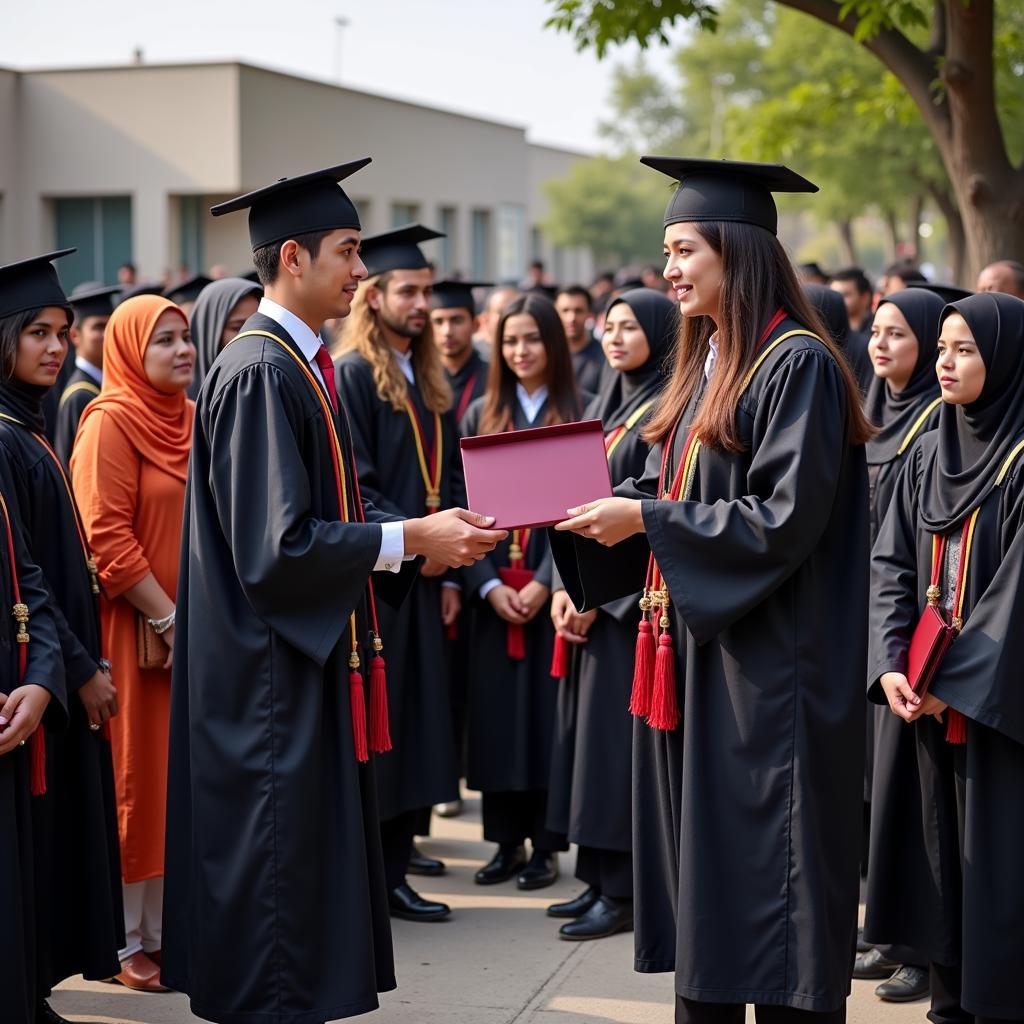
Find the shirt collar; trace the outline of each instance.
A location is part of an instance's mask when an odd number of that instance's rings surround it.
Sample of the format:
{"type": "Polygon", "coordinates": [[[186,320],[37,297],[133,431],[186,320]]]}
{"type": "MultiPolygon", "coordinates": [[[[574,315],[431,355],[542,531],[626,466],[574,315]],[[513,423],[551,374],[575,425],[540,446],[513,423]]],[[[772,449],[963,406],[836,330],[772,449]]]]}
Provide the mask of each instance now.
{"type": "Polygon", "coordinates": [[[276,302],[264,296],[260,301],[258,308],[258,312],[276,321],[288,334],[296,344],[309,363],[315,364],[316,355],[323,343],[319,335],[312,331],[307,324],[294,314],[276,302]]]}
{"type": "Polygon", "coordinates": [[[517,383],[516,392],[519,403],[528,420],[532,423],[536,418],[548,397],[548,390],[545,384],[540,386],[532,395],[528,393],[521,383],[517,383]]]}
{"type": "Polygon", "coordinates": [[[391,349],[392,353],[397,360],[402,373],[410,384],[415,384],[415,379],[412,364],[412,348],[411,345],[409,351],[404,353],[394,348],[391,349]]]}
{"type": "Polygon", "coordinates": [[[714,370],[719,354],[719,346],[717,333],[711,335],[708,341],[709,351],[705,361],[704,372],[706,380],[710,380],[714,370]]]}
{"type": "Polygon", "coordinates": [[[98,384],[102,384],[103,376],[102,370],[81,356],[76,355],[75,360],[75,366],[90,377],[98,384]]]}

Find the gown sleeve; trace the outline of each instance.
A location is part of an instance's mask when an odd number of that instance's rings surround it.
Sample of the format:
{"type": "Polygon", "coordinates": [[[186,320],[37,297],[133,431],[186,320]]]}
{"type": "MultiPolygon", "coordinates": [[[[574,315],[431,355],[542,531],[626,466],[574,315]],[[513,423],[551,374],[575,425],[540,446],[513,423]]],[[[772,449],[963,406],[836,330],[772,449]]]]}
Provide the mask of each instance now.
{"type": "Polygon", "coordinates": [[[831,356],[814,348],[795,351],[776,367],[765,387],[755,414],[753,450],[746,476],[746,493],[740,497],[712,502],[648,499],[643,502],[643,516],[648,538],[676,608],[697,643],[705,643],[742,618],[783,584],[808,557],[828,525],[846,456],[847,399],[842,371],[831,356]]]}
{"type": "Polygon", "coordinates": [[[871,566],[868,696],[875,703],[883,704],[887,701],[880,684],[880,677],[887,672],[905,672],[910,640],[919,618],[917,543],[918,491],[920,476],[921,450],[919,442],[911,452],[898,478],[888,510],[881,524],[872,553],[871,566]]]}
{"type": "Polygon", "coordinates": [[[228,541],[239,582],[255,613],[274,631],[316,663],[323,665],[348,625],[349,616],[361,599],[382,544],[379,524],[326,521],[313,514],[311,483],[297,438],[308,427],[302,402],[281,370],[265,363],[246,368],[224,385],[205,417],[210,450],[210,481],[217,523],[204,523],[196,516],[196,529],[220,529],[228,541]]]}

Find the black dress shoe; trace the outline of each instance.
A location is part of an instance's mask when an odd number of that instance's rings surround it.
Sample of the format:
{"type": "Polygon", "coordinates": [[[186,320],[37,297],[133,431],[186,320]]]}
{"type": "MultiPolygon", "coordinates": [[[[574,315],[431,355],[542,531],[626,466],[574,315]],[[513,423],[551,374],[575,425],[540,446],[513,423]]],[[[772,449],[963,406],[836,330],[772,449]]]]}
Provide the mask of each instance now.
{"type": "Polygon", "coordinates": [[[875,988],[876,996],[884,1001],[895,1002],[911,1002],[927,997],[930,992],[929,970],[921,967],[910,965],[903,965],[886,981],[875,988]]]}
{"type": "Polygon", "coordinates": [[[35,1024],[71,1024],[68,1020],[57,1013],[49,1004],[46,1000],[42,1000],[37,1008],[35,1019],[35,1024]]]}
{"type": "Polygon", "coordinates": [[[445,864],[442,860],[425,856],[414,843],[407,868],[408,873],[424,876],[437,876],[444,875],[447,869],[445,864]]]}
{"type": "Polygon", "coordinates": [[[854,965],[852,977],[859,980],[878,980],[888,978],[901,966],[898,962],[891,961],[887,958],[875,947],[868,952],[857,956],[854,965]]]}
{"type": "Polygon", "coordinates": [[[405,882],[392,891],[389,897],[389,908],[392,916],[412,921],[437,921],[446,918],[450,915],[450,907],[446,904],[439,902],[427,900],[422,897],[405,882]]]}
{"type": "Polygon", "coordinates": [[[579,896],[569,901],[553,904],[546,909],[547,916],[554,918],[569,918],[573,919],[581,917],[589,911],[599,899],[601,894],[599,890],[593,887],[589,887],[579,896]]]}
{"type": "Polygon", "coordinates": [[[498,884],[509,880],[526,864],[525,851],[522,846],[513,846],[501,845],[489,863],[475,873],[474,879],[477,884],[484,885],[498,884]]]}
{"type": "Polygon", "coordinates": [[[517,878],[517,888],[526,891],[547,887],[553,884],[559,877],[558,854],[553,852],[535,850],[526,866],[519,874],[517,878]]]}
{"type": "Polygon", "coordinates": [[[858,928],[857,935],[856,949],[857,953],[867,953],[873,948],[872,944],[866,941],[863,936],[863,928],[858,928]]]}
{"type": "Polygon", "coordinates": [[[633,900],[616,899],[608,896],[601,896],[588,911],[576,920],[563,925],[559,932],[561,939],[573,941],[582,941],[607,937],[622,931],[633,931],[633,900]]]}

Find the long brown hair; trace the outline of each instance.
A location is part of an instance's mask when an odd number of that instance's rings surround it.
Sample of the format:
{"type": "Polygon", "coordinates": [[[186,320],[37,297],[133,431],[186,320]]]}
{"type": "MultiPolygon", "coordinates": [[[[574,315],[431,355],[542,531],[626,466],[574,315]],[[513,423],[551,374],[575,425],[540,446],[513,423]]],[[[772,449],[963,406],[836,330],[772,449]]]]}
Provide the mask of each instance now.
{"type": "MultiPolygon", "coordinates": [[[[381,332],[377,312],[369,305],[368,293],[371,286],[385,292],[391,275],[387,272],[367,280],[359,289],[353,301],[350,314],[343,324],[338,354],[356,350],[370,365],[378,397],[389,403],[395,411],[404,411],[408,390],[407,381],[381,332]]],[[[424,331],[411,341],[412,365],[417,387],[427,409],[434,413],[445,413],[452,406],[452,392],[445,376],[428,317],[424,331]]]]}
{"type": "Polygon", "coordinates": [[[516,297],[505,307],[497,325],[483,408],[479,428],[480,433],[497,433],[510,429],[513,423],[518,379],[503,357],[502,344],[506,323],[511,317],[522,314],[530,315],[536,323],[547,354],[545,381],[548,391],[547,410],[543,425],[571,422],[579,418],[582,409],[564,329],[553,303],[546,296],[532,293],[516,297]]]}
{"type": "Polygon", "coordinates": [[[700,222],[693,226],[722,259],[722,283],[718,326],[710,316],[684,316],[676,351],[675,368],[657,409],[642,436],[652,444],[663,440],[669,435],[703,380],[709,338],[718,330],[719,353],[714,372],[691,428],[698,434],[703,444],[735,453],[744,449],[736,424],[736,412],[746,376],[757,358],[761,333],[779,307],[811,333],[817,334],[836,360],[842,374],[847,396],[847,432],[850,445],[864,444],[875,433],[861,408],[861,396],[851,369],[798,282],[788,256],[774,235],[751,224],[731,222],[700,222]]]}

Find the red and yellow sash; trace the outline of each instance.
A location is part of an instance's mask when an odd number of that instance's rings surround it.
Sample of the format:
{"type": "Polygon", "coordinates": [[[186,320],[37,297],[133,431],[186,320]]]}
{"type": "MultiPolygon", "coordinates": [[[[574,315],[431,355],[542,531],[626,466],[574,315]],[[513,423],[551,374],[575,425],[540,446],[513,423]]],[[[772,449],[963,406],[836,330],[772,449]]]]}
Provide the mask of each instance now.
{"type": "Polygon", "coordinates": [[[426,493],[425,504],[427,515],[440,511],[441,503],[440,493],[443,464],[443,444],[442,423],[440,414],[435,412],[433,416],[434,424],[434,443],[428,459],[423,428],[417,410],[408,396],[405,400],[405,409],[411,425],[421,475],[426,493]]]}

